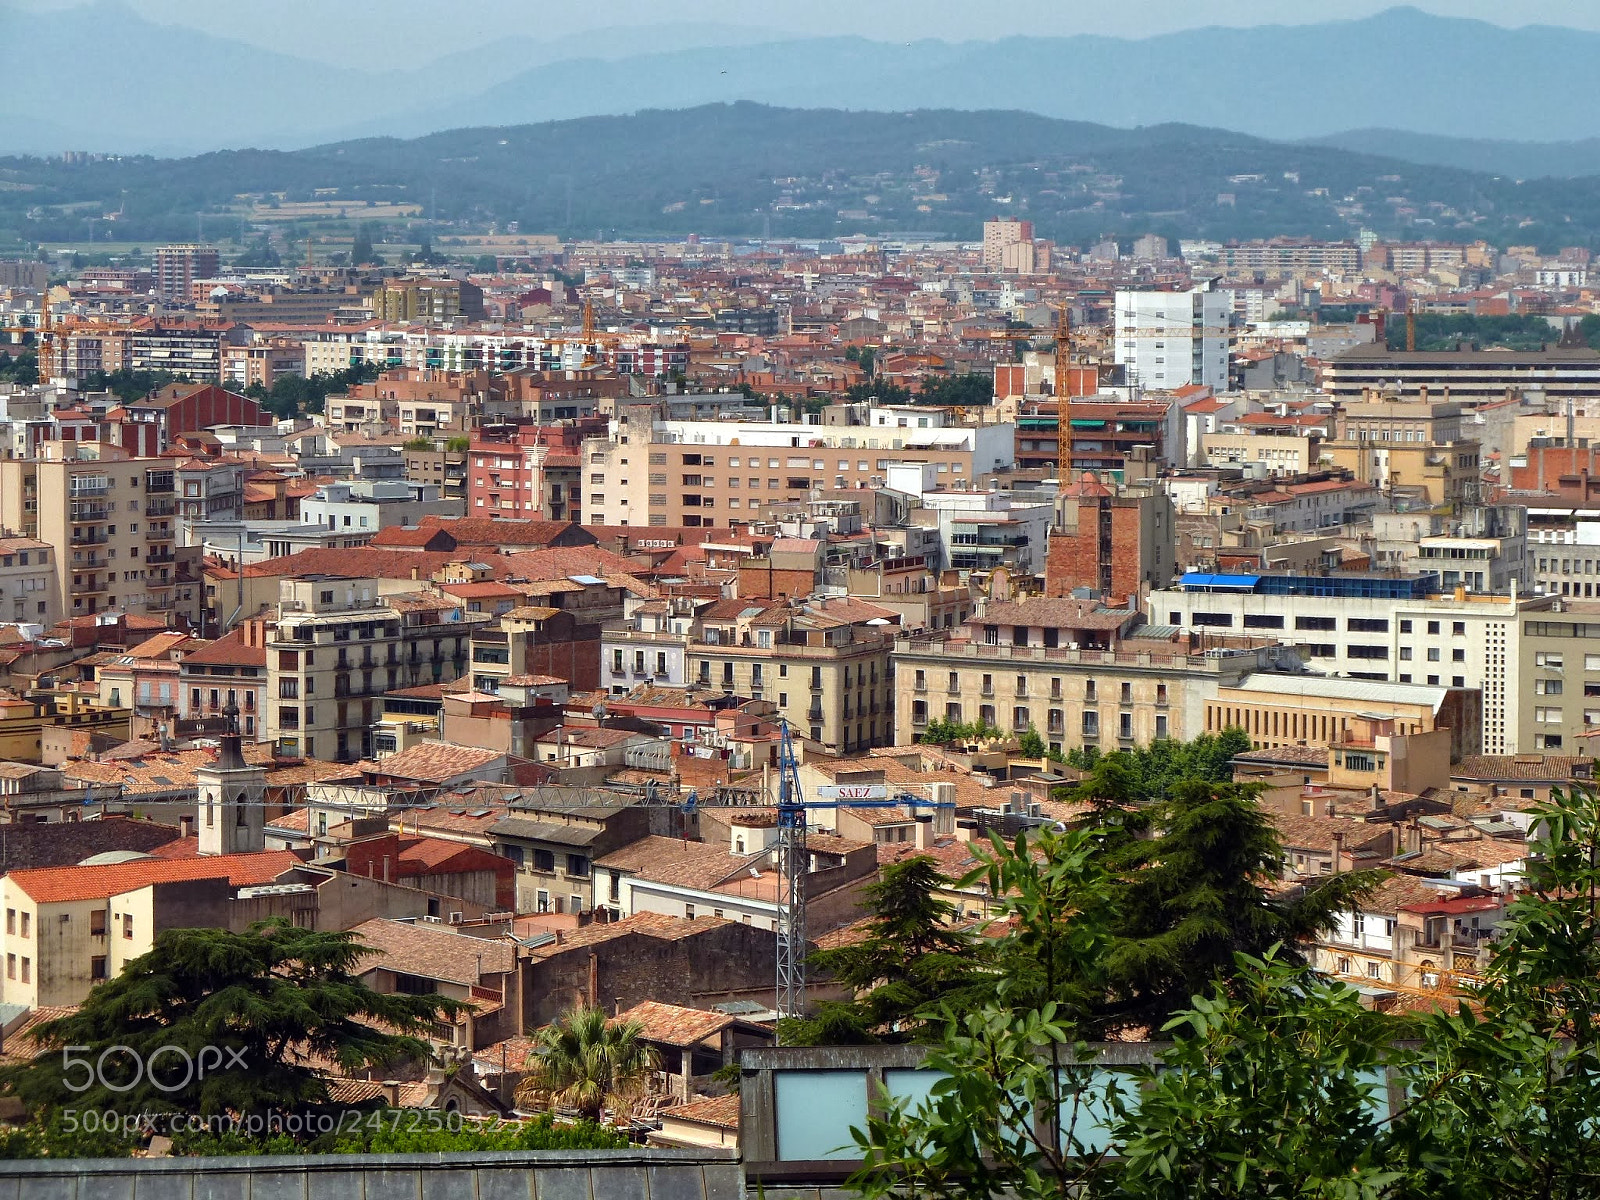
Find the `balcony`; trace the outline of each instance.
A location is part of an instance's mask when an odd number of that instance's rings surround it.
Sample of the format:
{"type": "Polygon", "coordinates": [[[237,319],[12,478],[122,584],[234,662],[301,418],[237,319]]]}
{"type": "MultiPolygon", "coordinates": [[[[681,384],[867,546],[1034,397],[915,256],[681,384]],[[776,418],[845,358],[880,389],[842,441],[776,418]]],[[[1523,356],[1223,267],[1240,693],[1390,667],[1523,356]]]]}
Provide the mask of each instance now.
{"type": "Polygon", "coordinates": [[[104,533],[92,530],[80,530],[72,533],[70,537],[70,544],[74,546],[82,546],[101,545],[107,543],[109,539],[104,533]]]}
{"type": "Polygon", "coordinates": [[[75,523],[86,523],[104,521],[108,513],[108,508],[103,504],[75,503],[70,506],[70,520],[75,523]]]}
{"type": "Polygon", "coordinates": [[[170,564],[176,561],[176,556],[169,551],[159,554],[153,554],[147,555],[143,561],[148,565],[155,565],[170,564]]]}
{"type": "Polygon", "coordinates": [[[105,479],[93,480],[79,479],[73,481],[70,488],[70,495],[74,498],[90,496],[105,496],[109,489],[109,481],[105,479]]]}

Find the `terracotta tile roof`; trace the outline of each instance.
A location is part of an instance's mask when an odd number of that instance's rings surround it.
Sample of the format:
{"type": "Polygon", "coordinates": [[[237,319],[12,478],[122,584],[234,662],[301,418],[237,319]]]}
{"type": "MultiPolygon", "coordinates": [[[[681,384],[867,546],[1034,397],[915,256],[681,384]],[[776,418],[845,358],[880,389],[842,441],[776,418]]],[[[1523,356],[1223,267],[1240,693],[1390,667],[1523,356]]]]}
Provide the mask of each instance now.
{"type": "Polygon", "coordinates": [[[374,954],[364,959],[358,969],[364,972],[380,967],[417,976],[465,985],[477,985],[484,975],[508,973],[515,969],[515,946],[509,942],[476,937],[454,931],[449,926],[404,922],[379,918],[356,925],[351,931],[361,942],[374,950],[374,954]]]}
{"type": "Polygon", "coordinates": [[[441,783],[473,771],[484,769],[504,756],[503,752],[479,747],[459,746],[442,742],[423,742],[379,760],[364,760],[355,766],[361,772],[412,780],[425,783],[441,783]]]}
{"type": "Polygon", "coordinates": [[[311,574],[323,574],[355,578],[426,579],[452,561],[459,561],[459,555],[453,553],[387,549],[363,546],[340,548],[311,547],[294,554],[281,556],[246,565],[243,572],[249,578],[288,577],[311,574]]]}
{"type": "Polygon", "coordinates": [[[1329,756],[1328,747],[1304,746],[1283,746],[1275,748],[1253,750],[1237,755],[1233,761],[1266,764],[1288,764],[1327,768],[1329,756]]]}
{"type": "Polygon", "coordinates": [[[247,646],[242,631],[236,629],[215,640],[197,647],[184,655],[182,661],[186,665],[214,665],[262,667],[266,665],[266,651],[264,646],[247,646]]]}
{"type": "Polygon", "coordinates": [[[1532,755],[1501,756],[1472,755],[1464,757],[1450,772],[1453,778],[1488,781],[1566,782],[1578,776],[1580,771],[1586,779],[1593,776],[1594,760],[1588,756],[1532,755]]]}
{"type": "Polygon", "coordinates": [[[749,855],[733,855],[727,847],[650,834],[598,860],[595,865],[627,871],[643,879],[664,884],[708,890],[753,866],[759,867],[768,856],[763,852],[749,855]]]}
{"type": "Polygon", "coordinates": [[[1096,602],[1064,598],[1036,598],[1014,603],[990,604],[982,614],[971,619],[968,625],[1019,625],[1032,627],[1119,630],[1137,616],[1134,611],[1108,609],[1096,602]]]}
{"type": "Polygon", "coordinates": [[[18,1026],[5,1036],[2,1059],[14,1062],[29,1062],[47,1049],[34,1035],[37,1028],[46,1022],[70,1015],[77,1011],[76,1006],[42,1006],[34,1009],[26,1015],[18,1026]]]}
{"type": "Polygon", "coordinates": [[[641,1036],[646,1040],[680,1048],[696,1045],[736,1023],[736,1019],[728,1014],[683,1007],[648,999],[613,1017],[610,1024],[636,1023],[641,1026],[641,1036]]]}
{"type": "Polygon", "coordinates": [[[661,1109],[659,1116],[686,1122],[711,1126],[716,1128],[738,1130],[740,1123],[740,1097],[737,1093],[723,1096],[700,1097],[686,1103],[661,1109]]]}
{"type": "Polygon", "coordinates": [[[39,904],[105,898],[157,883],[225,877],[232,886],[269,884],[288,871],[300,865],[300,859],[291,851],[269,851],[254,853],[167,860],[148,859],[101,866],[56,867],[14,872],[9,876],[22,891],[39,904]]]}
{"type": "Polygon", "coordinates": [[[555,956],[576,948],[584,948],[625,936],[638,935],[666,941],[678,941],[704,935],[734,923],[730,919],[707,916],[688,918],[646,912],[633,915],[617,922],[591,924],[570,932],[563,932],[560,943],[548,943],[530,950],[530,956],[536,960],[555,956]]]}
{"type": "Polygon", "coordinates": [[[532,580],[556,580],[578,575],[604,576],[609,573],[628,574],[638,568],[627,559],[599,546],[556,547],[506,554],[507,565],[513,575],[532,580]]]}

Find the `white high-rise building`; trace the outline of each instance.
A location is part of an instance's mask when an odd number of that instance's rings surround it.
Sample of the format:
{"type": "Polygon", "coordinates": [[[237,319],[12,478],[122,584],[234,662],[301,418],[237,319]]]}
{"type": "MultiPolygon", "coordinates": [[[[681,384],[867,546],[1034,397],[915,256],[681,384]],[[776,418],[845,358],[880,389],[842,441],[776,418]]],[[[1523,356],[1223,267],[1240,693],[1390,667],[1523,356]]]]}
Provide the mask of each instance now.
{"type": "Polygon", "coordinates": [[[1115,362],[1126,366],[1131,381],[1147,389],[1175,389],[1194,384],[1212,387],[1219,393],[1228,389],[1232,297],[1209,283],[1188,291],[1117,291],[1116,296],[1115,362]]]}

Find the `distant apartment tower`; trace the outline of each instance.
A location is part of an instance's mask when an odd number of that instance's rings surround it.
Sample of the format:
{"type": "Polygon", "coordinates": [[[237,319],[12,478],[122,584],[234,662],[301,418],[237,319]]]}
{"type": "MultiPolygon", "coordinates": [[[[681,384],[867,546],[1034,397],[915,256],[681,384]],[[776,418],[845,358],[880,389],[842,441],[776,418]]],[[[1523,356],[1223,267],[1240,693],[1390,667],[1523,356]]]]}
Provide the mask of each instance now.
{"type": "Polygon", "coordinates": [[[1007,248],[1025,243],[1031,244],[1033,240],[1033,226],[1031,221],[1005,218],[984,221],[982,263],[985,270],[1004,270],[1007,248]]]}
{"type": "Polygon", "coordinates": [[[1133,244],[1133,258],[1137,261],[1152,262],[1169,258],[1169,243],[1167,237],[1159,234],[1150,233],[1137,238],[1133,244]]]}
{"type": "Polygon", "coordinates": [[[1194,384],[1225,391],[1228,384],[1232,296],[1207,284],[1185,291],[1117,291],[1115,301],[1115,362],[1126,367],[1130,380],[1147,389],[1175,389],[1194,384]]]}
{"type": "Polygon", "coordinates": [[[219,273],[220,257],[217,247],[195,244],[176,244],[157,248],[154,253],[156,291],[163,299],[188,303],[191,299],[192,285],[197,280],[213,278],[219,273]]]}

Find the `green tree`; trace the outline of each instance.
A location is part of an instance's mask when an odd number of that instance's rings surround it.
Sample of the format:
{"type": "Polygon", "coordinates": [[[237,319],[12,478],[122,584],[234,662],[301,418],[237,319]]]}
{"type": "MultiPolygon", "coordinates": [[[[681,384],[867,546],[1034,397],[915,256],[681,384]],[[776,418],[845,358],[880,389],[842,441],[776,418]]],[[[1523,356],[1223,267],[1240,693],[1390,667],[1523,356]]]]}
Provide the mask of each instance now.
{"type": "Polygon", "coordinates": [[[424,1036],[440,1016],[454,1013],[456,1005],[436,995],[387,995],[373,991],[358,979],[361,961],[371,952],[350,933],[307,930],[273,918],[240,934],[220,929],[171,929],[158,934],[151,950],[129,962],[116,977],[95,986],[79,1010],[41,1025],[36,1035],[46,1047],[30,1064],[5,1069],[0,1078],[31,1109],[51,1114],[67,1108],[125,1113],[181,1113],[213,1117],[299,1112],[328,1104],[328,1079],[308,1058],[323,1059],[349,1074],[430,1057],[424,1036]]]}
{"type": "Polygon", "coordinates": [[[981,866],[961,883],[986,882],[1012,932],[996,970],[994,995],[990,1002],[962,1007],[947,1003],[938,1009],[945,1033],[924,1064],[942,1075],[920,1106],[883,1097],[884,1105],[856,1135],[864,1151],[864,1165],[850,1183],[868,1199],[936,1197],[963,1200],[1011,1195],[1027,1200],[1056,1200],[1099,1175],[1099,1153],[1087,1143],[1088,1126],[1100,1092],[1080,1034],[1103,990],[1100,967],[1111,937],[1107,882],[1093,839],[1080,831],[1019,838],[1010,846],[994,838],[981,866]],[[1060,1140],[1034,1118],[1042,1111],[1065,1114],[1066,1136],[1060,1140]]]}
{"type": "Polygon", "coordinates": [[[373,264],[379,261],[376,256],[373,240],[373,229],[371,223],[363,221],[357,226],[350,254],[351,265],[360,266],[373,264]]]}
{"type": "Polygon", "coordinates": [[[1149,1200],[1191,1200],[1198,1197],[1238,1200],[1269,1196],[1357,1200],[1395,1194],[1413,1176],[1408,1166],[1391,1162],[1383,1078],[1394,1023],[1363,1006],[1355,988],[1327,980],[1283,959],[1275,946],[1260,958],[1239,955],[1232,980],[1196,997],[1164,1027],[1175,1043],[1162,1057],[1161,1069],[1142,1072],[1107,1140],[1118,1156],[1118,1171],[1101,1179],[1095,1193],[1149,1200]]]}
{"type": "Polygon", "coordinates": [[[1532,810],[1537,822],[1524,882],[1496,934],[1490,961],[1472,997],[1480,1007],[1426,1018],[1420,1050],[1403,1066],[1416,1101],[1406,1114],[1413,1160],[1427,1173],[1424,1194],[1570,1200],[1600,1196],[1600,1062],[1600,791],[1577,783],[1532,810]]]}
{"type": "Polygon", "coordinates": [[[956,1003],[984,980],[979,945],[951,924],[958,910],[937,894],[952,883],[928,856],[918,856],[884,866],[865,895],[871,912],[861,941],[814,952],[808,963],[854,993],[851,1000],[824,1004],[815,1018],[784,1022],[779,1032],[782,1043],[807,1045],[918,1041],[928,1030],[923,1011],[941,1001],[956,1003]]]}
{"type": "Polygon", "coordinates": [[[533,1108],[542,1100],[576,1109],[581,1118],[598,1122],[606,1109],[636,1099],[659,1066],[654,1051],[641,1039],[642,1029],[636,1022],[611,1022],[601,1008],[576,1009],[540,1031],[538,1045],[528,1059],[528,1074],[517,1089],[517,1102],[524,1108],[533,1108]]]}
{"type": "Polygon", "coordinates": [[[1383,876],[1367,871],[1333,875],[1287,896],[1270,886],[1281,871],[1283,851],[1275,830],[1256,800],[1260,789],[1251,785],[1193,780],[1175,787],[1173,797],[1150,813],[1153,836],[1120,842],[1108,856],[1108,867],[1116,882],[1116,936],[1105,963],[1112,998],[1105,1015],[1108,1025],[1161,1025],[1193,997],[1230,975],[1238,953],[1259,957],[1278,943],[1283,961],[1300,964],[1299,945],[1327,929],[1383,876]]]}
{"type": "Polygon", "coordinates": [[[983,406],[993,403],[993,379],[988,375],[972,372],[949,376],[926,376],[921,380],[914,402],[918,404],[949,406],[983,406]]]}
{"type": "Polygon", "coordinates": [[[1030,759],[1044,759],[1046,751],[1045,742],[1035,727],[1030,725],[1026,732],[1021,735],[1018,740],[1019,753],[1022,757],[1030,759]]]}
{"type": "Polygon", "coordinates": [[[0,381],[6,381],[28,386],[38,383],[38,360],[36,352],[30,349],[19,349],[15,355],[8,351],[0,351],[0,381]]]}

